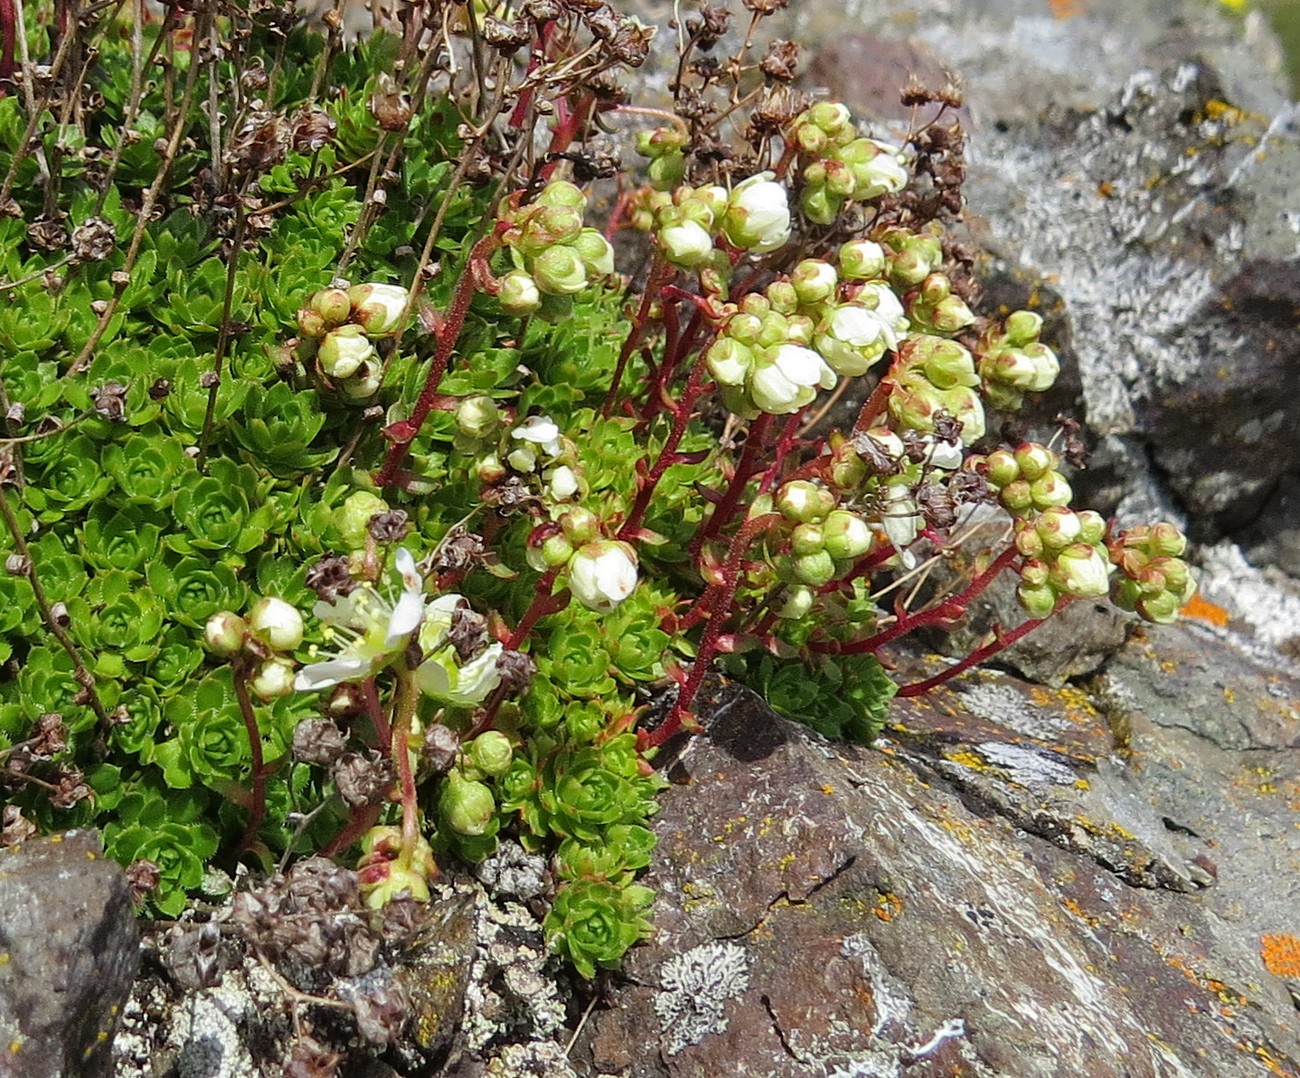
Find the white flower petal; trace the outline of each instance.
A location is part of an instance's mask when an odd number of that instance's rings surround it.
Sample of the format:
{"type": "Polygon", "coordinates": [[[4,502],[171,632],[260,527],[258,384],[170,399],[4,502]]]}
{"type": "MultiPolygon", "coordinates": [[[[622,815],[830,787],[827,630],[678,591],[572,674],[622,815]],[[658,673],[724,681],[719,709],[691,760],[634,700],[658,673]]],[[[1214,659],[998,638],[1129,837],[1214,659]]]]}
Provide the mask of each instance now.
{"type": "Polygon", "coordinates": [[[293,688],[298,691],[314,691],[331,687],[366,676],[370,671],[370,663],[357,655],[349,655],[322,662],[308,665],[299,670],[294,679],[293,688]]]}

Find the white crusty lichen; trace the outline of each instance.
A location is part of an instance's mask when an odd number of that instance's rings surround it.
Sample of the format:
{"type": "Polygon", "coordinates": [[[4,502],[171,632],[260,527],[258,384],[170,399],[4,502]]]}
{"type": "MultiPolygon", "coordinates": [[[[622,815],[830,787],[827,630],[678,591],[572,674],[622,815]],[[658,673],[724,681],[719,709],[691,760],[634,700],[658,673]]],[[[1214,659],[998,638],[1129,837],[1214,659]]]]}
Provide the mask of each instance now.
{"type": "Polygon", "coordinates": [[[673,1055],[698,1042],[707,1034],[724,1032],[729,1024],[724,1011],[725,1002],[740,995],[748,987],[750,959],[744,948],[732,942],[708,942],[665,961],[660,973],[661,990],[655,999],[655,1009],[660,1021],[666,1055],[673,1055]]]}

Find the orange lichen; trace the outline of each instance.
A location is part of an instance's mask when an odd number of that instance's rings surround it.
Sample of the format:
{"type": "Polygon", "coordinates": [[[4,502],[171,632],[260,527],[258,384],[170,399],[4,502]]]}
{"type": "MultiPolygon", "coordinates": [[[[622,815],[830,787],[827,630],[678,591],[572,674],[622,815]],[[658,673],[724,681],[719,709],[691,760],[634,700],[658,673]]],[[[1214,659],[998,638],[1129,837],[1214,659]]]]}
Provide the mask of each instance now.
{"type": "Polygon", "coordinates": [[[1276,976],[1300,978],[1300,937],[1289,934],[1266,934],[1261,937],[1260,952],[1261,958],[1268,971],[1276,976]]]}
{"type": "Polygon", "coordinates": [[[871,911],[881,922],[890,922],[902,911],[903,905],[902,899],[891,892],[882,892],[880,896],[880,905],[873,907],[871,911]]]}
{"type": "Polygon", "coordinates": [[[1227,610],[1202,598],[1199,592],[1193,594],[1192,598],[1182,608],[1180,612],[1183,616],[1205,621],[1218,627],[1224,627],[1229,623],[1231,616],[1227,610]]]}

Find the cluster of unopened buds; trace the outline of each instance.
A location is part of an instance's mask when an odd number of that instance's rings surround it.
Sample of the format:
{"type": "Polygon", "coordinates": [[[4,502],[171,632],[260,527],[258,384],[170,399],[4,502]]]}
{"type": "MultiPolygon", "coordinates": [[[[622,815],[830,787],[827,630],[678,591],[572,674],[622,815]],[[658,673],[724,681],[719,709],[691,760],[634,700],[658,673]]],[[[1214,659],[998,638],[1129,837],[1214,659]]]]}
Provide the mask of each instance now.
{"type": "Polygon", "coordinates": [[[290,655],[303,643],[304,627],[302,616],[293,605],[278,597],[269,596],[257,599],[244,617],[230,611],[221,611],[211,616],[205,624],[204,637],[206,646],[216,655],[246,663],[250,671],[248,682],[250,690],[262,700],[268,701],[292,693],[296,667],[290,655]]]}
{"type": "Polygon", "coordinates": [[[1068,508],[1073,492],[1059,469],[1060,459],[1051,449],[1036,443],[1026,443],[1013,450],[998,450],[975,462],[1004,508],[1014,517],[1014,543],[1022,558],[1017,598],[1032,618],[1045,618],[1053,612],[1062,598],[1095,598],[1107,595],[1112,567],[1105,542],[1106,522],[1094,511],[1078,511],[1068,508]]]}
{"type": "Polygon", "coordinates": [[[402,286],[370,282],[347,288],[329,288],[317,292],[297,314],[296,320],[300,337],[296,350],[297,357],[309,367],[323,386],[334,389],[350,400],[363,401],[373,396],[380,387],[383,368],[375,342],[401,335],[409,301],[409,292],[402,286]]]}
{"type": "Polygon", "coordinates": [[[498,301],[505,313],[521,317],[535,314],[549,321],[558,321],[570,315],[574,296],[615,271],[613,247],[598,230],[583,226],[587,200],[580,188],[565,181],[548,182],[533,202],[521,207],[506,205],[500,215],[501,242],[508,251],[513,268],[491,283],[498,301]]]}
{"type": "Polygon", "coordinates": [[[712,276],[700,274],[708,290],[715,292],[724,291],[732,263],[726,252],[717,246],[717,239],[723,239],[734,251],[760,255],[779,249],[789,240],[793,226],[785,187],[773,179],[773,173],[760,173],[737,184],[730,192],[719,185],[679,186],[671,194],[651,189],[633,202],[628,218],[635,227],[651,233],[662,258],[674,267],[712,272],[712,276]]]}
{"type": "Polygon", "coordinates": [[[859,136],[848,109],[840,103],[821,102],[808,109],[795,120],[791,136],[801,158],[803,185],[801,208],[810,221],[824,225],[831,224],[849,201],[862,202],[902,190],[908,182],[908,174],[897,148],[875,139],[859,136]]]}
{"type": "Polygon", "coordinates": [[[1136,612],[1146,620],[1162,623],[1173,622],[1180,609],[1190,601],[1196,586],[1182,557],[1187,542],[1178,529],[1167,523],[1137,526],[1112,538],[1109,545],[1110,557],[1119,571],[1111,590],[1112,600],[1123,609],[1136,612]]]}

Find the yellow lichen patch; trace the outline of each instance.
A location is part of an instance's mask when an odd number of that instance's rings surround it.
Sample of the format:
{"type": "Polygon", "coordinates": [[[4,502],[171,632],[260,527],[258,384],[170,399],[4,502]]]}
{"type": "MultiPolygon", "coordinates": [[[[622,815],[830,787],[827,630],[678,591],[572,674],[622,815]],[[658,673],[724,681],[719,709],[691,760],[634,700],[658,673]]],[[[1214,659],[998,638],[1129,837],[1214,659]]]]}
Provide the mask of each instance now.
{"type": "Polygon", "coordinates": [[[1288,934],[1266,934],[1261,937],[1260,952],[1261,958],[1268,971],[1276,976],[1300,978],[1300,937],[1288,934]]]}
{"type": "Polygon", "coordinates": [[[945,755],[948,760],[974,770],[988,770],[988,765],[982,756],[970,750],[958,750],[945,755]]]}
{"type": "Polygon", "coordinates": [[[871,912],[880,920],[887,923],[892,921],[902,912],[903,902],[901,898],[891,892],[882,892],[879,897],[879,905],[872,908],[871,912]]]}
{"type": "Polygon", "coordinates": [[[1246,112],[1222,100],[1212,99],[1204,105],[1204,112],[1207,118],[1215,122],[1235,123],[1239,122],[1246,117],[1246,112]]]}

